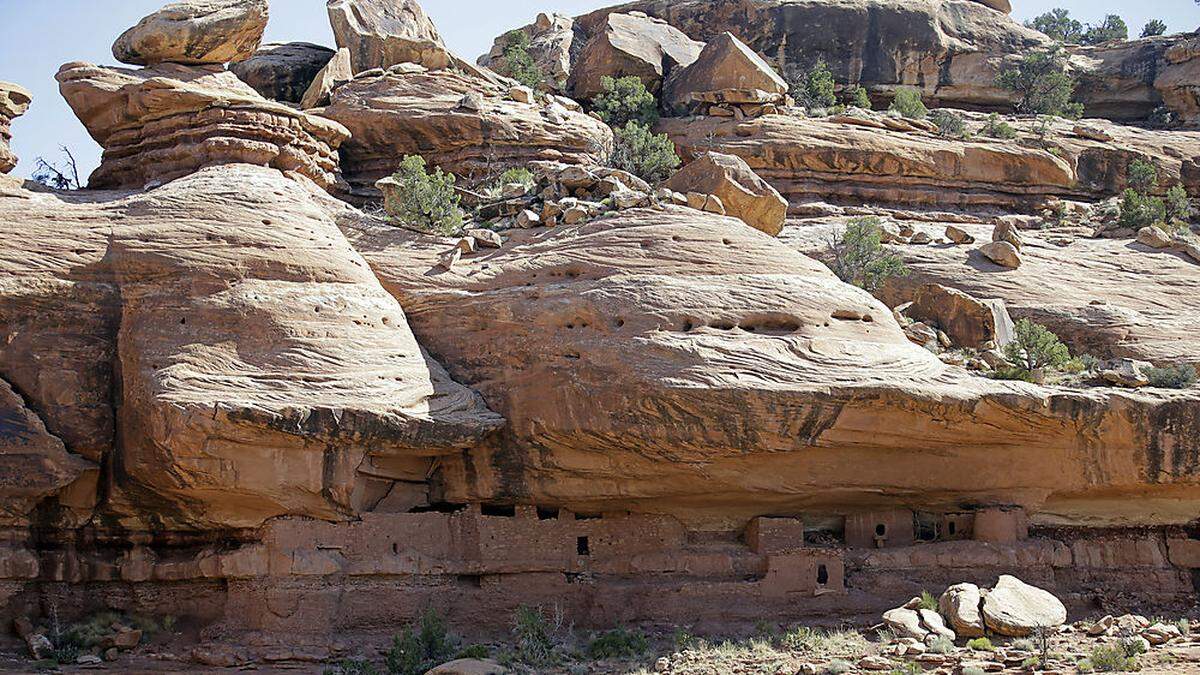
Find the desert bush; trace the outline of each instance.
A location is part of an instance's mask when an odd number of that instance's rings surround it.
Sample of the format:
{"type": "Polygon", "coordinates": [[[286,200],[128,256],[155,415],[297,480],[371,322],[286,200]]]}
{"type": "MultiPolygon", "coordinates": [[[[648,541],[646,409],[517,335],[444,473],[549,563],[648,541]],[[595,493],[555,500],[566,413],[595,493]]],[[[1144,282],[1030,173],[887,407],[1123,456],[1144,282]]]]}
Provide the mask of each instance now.
{"type": "Polygon", "coordinates": [[[847,91],[847,99],[850,106],[868,110],[872,110],[872,102],[866,89],[859,85],[853,85],[847,91]]]}
{"type": "Polygon", "coordinates": [[[1126,23],[1119,15],[1111,14],[1106,16],[1101,24],[1094,26],[1089,25],[1082,38],[1083,44],[1096,45],[1117,41],[1124,41],[1128,39],[1128,28],[1126,23]]]}
{"type": "Polygon", "coordinates": [[[609,165],[637,176],[651,184],[656,184],[667,179],[681,163],[676,151],[674,143],[664,134],[653,134],[649,127],[636,121],[632,121],[616,131],[614,149],[609,160],[609,165]]]}
{"type": "Polygon", "coordinates": [[[1141,33],[1140,37],[1144,38],[1149,37],[1160,36],[1166,33],[1167,27],[1164,21],[1158,19],[1154,19],[1146,23],[1141,33]]]}
{"type": "Polygon", "coordinates": [[[1122,194],[1119,206],[1118,223],[1120,227],[1136,229],[1165,222],[1166,217],[1166,206],[1164,201],[1160,198],[1142,193],[1132,188],[1128,188],[1122,194]]]}
{"type": "Polygon", "coordinates": [[[327,667],[322,670],[323,675],[378,675],[379,671],[372,662],[366,659],[343,659],[335,664],[327,667]]]}
{"type": "Polygon", "coordinates": [[[927,645],[927,651],[937,654],[949,654],[955,650],[955,646],[953,641],[943,636],[937,636],[930,640],[927,645]]]}
{"type": "Polygon", "coordinates": [[[1189,223],[1193,215],[1193,210],[1190,198],[1185,188],[1181,185],[1175,185],[1168,190],[1164,201],[1165,207],[1166,222],[1174,229],[1181,229],[1189,223]]]}
{"type": "Polygon", "coordinates": [[[1105,672],[1130,672],[1138,669],[1135,656],[1127,653],[1126,649],[1119,645],[1100,645],[1093,648],[1086,660],[1094,671],[1105,672]]]}
{"type": "Polygon", "coordinates": [[[1068,44],[1077,44],[1083,39],[1084,27],[1082,23],[1070,17],[1068,10],[1061,8],[1055,8],[1027,22],[1026,26],[1039,31],[1055,40],[1068,44]]]}
{"type": "Polygon", "coordinates": [[[456,652],[454,641],[450,637],[444,619],[432,609],[428,609],[422,615],[415,625],[406,626],[400,635],[395,636],[391,647],[385,656],[385,665],[390,675],[420,675],[439,664],[450,659],[456,652]]]}
{"type": "Polygon", "coordinates": [[[938,598],[926,590],[922,590],[920,594],[918,608],[934,611],[938,611],[938,598]]]}
{"type": "Polygon", "coordinates": [[[946,137],[961,138],[966,135],[964,118],[961,114],[951,110],[939,109],[932,111],[929,115],[929,119],[937,125],[939,134],[946,137]]]}
{"type": "Polygon", "coordinates": [[[987,137],[1002,139],[1014,139],[1017,135],[1016,129],[1003,119],[996,113],[992,113],[988,118],[985,124],[981,129],[980,134],[987,137]]]}
{"type": "Polygon", "coordinates": [[[1197,381],[1197,371],[1192,365],[1181,365],[1179,366],[1146,369],[1145,374],[1149,380],[1150,386],[1161,388],[1178,389],[1184,389],[1193,386],[1197,381]]]}
{"type": "Polygon", "coordinates": [[[640,656],[648,651],[649,645],[647,637],[640,632],[617,629],[605,632],[591,641],[587,649],[588,655],[594,659],[630,658],[640,656]]]}
{"type": "Polygon", "coordinates": [[[509,32],[506,36],[507,44],[503,51],[504,61],[503,73],[524,85],[534,89],[540,88],[546,78],[529,53],[530,41],[529,36],[522,30],[517,29],[509,32]]]}
{"type": "Polygon", "coordinates": [[[1059,340],[1058,336],[1043,326],[1027,319],[1020,319],[1015,326],[1015,340],[1005,347],[1005,356],[1009,362],[1029,373],[1039,369],[1064,367],[1071,359],[1069,348],[1059,340]]]}
{"type": "Polygon", "coordinates": [[[924,119],[928,114],[928,109],[924,104],[920,93],[917,89],[910,87],[900,87],[896,91],[893,101],[889,109],[909,119],[924,119]]]}
{"type": "Polygon", "coordinates": [[[818,60],[808,72],[801,72],[790,85],[790,94],[800,106],[807,108],[811,112],[831,108],[837,105],[836,88],[835,82],[832,74],[824,60],[818,60]]]}
{"type": "Polygon", "coordinates": [[[59,145],[63,159],[59,162],[51,162],[42,157],[36,158],[36,167],[31,175],[33,181],[50,188],[57,190],[78,190],[82,188],[77,163],[71,151],[64,145],[59,145]]]}
{"type": "Polygon", "coordinates": [[[400,167],[393,177],[404,189],[385,191],[384,209],[394,221],[427,232],[451,235],[460,231],[463,225],[463,213],[454,186],[456,179],[452,174],[443,173],[440,168],[432,172],[427,171],[425,160],[419,156],[405,156],[401,162],[400,167]]]}
{"type": "Polygon", "coordinates": [[[1158,180],[1157,171],[1154,165],[1142,159],[1136,159],[1131,162],[1127,171],[1127,183],[1129,187],[1142,193],[1147,193],[1154,189],[1158,184],[1158,180]]]}
{"type": "Polygon", "coordinates": [[[967,648],[976,651],[983,651],[990,652],[995,651],[995,647],[988,637],[979,637],[970,640],[966,644],[967,648]]]}
{"type": "Polygon", "coordinates": [[[852,630],[826,630],[800,626],[786,632],[779,641],[781,645],[785,650],[800,652],[811,655],[821,655],[833,653],[862,652],[868,647],[868,642],[859,632],[852,630]]]}
{"type": "Polygon", "coordinates": [[[878,291],[889,278],[908,275],[908,271],[900,256],[883,248],[881,223],[877,217],[862,217],[854,220],[828,244],[834,260],[832,269],[840,279],[870,292],[878,291]]]}
{"type": "Polygon", "coordinates": [[[555,661],[553,632],[549,623],[540,609],[522,605],[515,611],[512,630],[515,644],[515,657],[522,663],[533,666],[545,666],[555,661]]]}
{"type": "Polygon", "coordinates": [[[606,75],[601,80],[602,91],[592,101],[593,111],[604,121],[615,129],[623,128],[630,122],[635,121],[647,127],[652,127],[659,119],[658,101],[652,93],[648,91],[641,79],[635,76],[628,76],[615,79],[606,75]]]}
{"type": "Polygon", "coordinates": [[[1021,96],[1016,105],[1017,113],[1028,114],[1051,115],[1077,119],[1082,113],[1082,105],[1071,101],[1077,82],[1068,74],[1066,56],[1061,48],[1034,51],[1024,56],[1018,64],[1001,71],[996,80],[996,85],[1021,96]]]}

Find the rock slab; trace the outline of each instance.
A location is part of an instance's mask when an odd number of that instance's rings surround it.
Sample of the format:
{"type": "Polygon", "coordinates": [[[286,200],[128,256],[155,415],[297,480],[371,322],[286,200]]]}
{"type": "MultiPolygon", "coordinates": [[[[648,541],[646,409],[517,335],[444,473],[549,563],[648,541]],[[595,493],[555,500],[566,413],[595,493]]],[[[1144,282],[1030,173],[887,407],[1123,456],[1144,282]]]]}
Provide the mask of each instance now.
{"type": "Polygon", "coordinates": [[[987,628],[1001,635],[1011,637],[1027,637],[1040,628],[1056,628],[1067,621],[1067,611],[1062,602],[1049,592],[1025,583],[1013,576],[1002,575],[994,588],[983,595],[982,615],[987,628]]]}
{"type": "Polygon", "coordinates": [[[220,64],[244,60],[252,57],[262,38],[268,19],[268,0],[186,0],[168,5],[147,16],[117,39],[112,48],[113,55],[120,62],[135,65],[154,65],[166,62],[185,64],[220,64]]]}

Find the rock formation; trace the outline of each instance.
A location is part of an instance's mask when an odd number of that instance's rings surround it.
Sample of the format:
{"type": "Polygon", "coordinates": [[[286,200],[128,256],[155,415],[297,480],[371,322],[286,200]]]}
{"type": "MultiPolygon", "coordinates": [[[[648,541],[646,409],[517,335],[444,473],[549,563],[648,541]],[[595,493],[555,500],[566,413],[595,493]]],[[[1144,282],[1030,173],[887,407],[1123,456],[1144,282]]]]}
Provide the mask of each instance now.
{"type": "Polygon", "coordinates": [[[316,75],[300,101],[300,108],[305,110],[328,105],[332,91],[337,87],[353,79],[353,74],[350,62],[350,51],[345,48],[340,48],[332,58],[316,75]]]}
{"type": "Polygon", "coordinates": [[[572,69],[570,88],[576,99],[590,99],[602,91],[601,82],[603,77],[637,76],[650,91],[659,91],[665,77],[676,69],[688,66],[698,58],[704,45],[693,40],[666,22],[640,13],[612,13],[607,16],[583,49],[572,69]]]}
{"type": "Polygon", "coordinates": [[[721,201],[725,215],[737,217],[752,227],[773,236],[782,231],[788,204],[773,188],[754,173],[744,161],[737,157],[710,152],[702,155],[685,167],[663,185],[676,192],[714,195],[721,201]]]}
{"type": "Polygon", "coordinates": [[[435,26],[415,0],[328,0],[327,9],[338,47],[349,49],[352,69],[355,74],[378,68],[384,68],[403,63],[416,63],[433,70],[445,68],[451,64],[452,58],[435,26]]]}
{"type": "Polygon", "coordinates": [[[151,66],[166,62],[197,65],[206,64],[221,64],[250,58],[258,47],[268,20],[268,0],[184,0],[166,6],[146,17],[118,38],[112,49],[114,57],[122,63],[151,66]]]}
{"type": "Polygon", "coordinates": [[[0,174],[9,173],[16,165],[18,160],[9,147],[12,136],[10,127],[13,120],[26,112],[32,99],[31,94],[24,88],[13,83],[0,81],[0,174]]]}
{"type": "MultiPolygon", "coordinates": [[[[584,45],[582,41],[576,39],[574,20],[567,16],[543,13],[538,15],[534,23],[516,30],[521,31],[529,41],[528,53],[544,79],[543,86],[548,90],[563,94],[568,93],[567,87],[573,66],[584,45]]],[[[478,59],[479,65],[490,68],[502,74],[510,73],[504,54],[512,42],[512,32],[497,37],[490,52],[478,59]]]]}
{"type": "Polygon", "coordinates": [[[697,111],[711,114],[709,109],[713,106],[724,104],[739,106],[783,106],[789,86],[766,62],[730,33],[722,33],[707,44],[695,62],[685,68],[679,69],[667,82],[663,96],[665,108],[683,113],[697,111]]]}
{"type": "Polygon", "coordinates": [[[314,81],[335,55],[334,51],[325,47],[302,42],[288,43],[275,43],[263,45],[248,59],[231,65],[229,69],[266,99],[299,104],[314,81]]]}

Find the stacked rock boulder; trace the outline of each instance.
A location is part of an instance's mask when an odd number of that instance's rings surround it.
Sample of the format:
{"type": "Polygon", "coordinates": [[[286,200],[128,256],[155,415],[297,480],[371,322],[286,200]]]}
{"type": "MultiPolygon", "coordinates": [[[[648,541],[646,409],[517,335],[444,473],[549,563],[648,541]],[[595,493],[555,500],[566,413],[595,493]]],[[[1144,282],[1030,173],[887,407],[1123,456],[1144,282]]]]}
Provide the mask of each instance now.
{"type": "Polygon", "coordinates": [[[274,43],[262,45],[250,58],[230,65],[230,70],[265,98],[298,105],[314,81],[335,56],[335,50],[305,42],[286,43],[274,43]]]}
{"type": "Polygon", "coordinates": [[[30,92],[22,87],[13,83],[0,81],[0,174],[10,172],[17,165],[17,158],[12,152],[9,145],[12,137],[11,128],[12,121],[26,112],[32,99],[30,92]]]}
{"type": "Polygon", "coordinates": [[[170,5],[142,20],[119,39],[112,50],[120,60],[147,68],[129,69],[74,62],[63,65],[57,76],[62,94],[96,141],[105,149],[101,164],[88,183],[95,188],[140,187],[177,178],[209,165],[236,162],[255,164],[298,173],[329,189],[339,185],[337,148],[350,136],[343,126],[266,99],[224,67],[225,62],[252,57],[268,20],[265,0],[208,0],[170,5]]]}

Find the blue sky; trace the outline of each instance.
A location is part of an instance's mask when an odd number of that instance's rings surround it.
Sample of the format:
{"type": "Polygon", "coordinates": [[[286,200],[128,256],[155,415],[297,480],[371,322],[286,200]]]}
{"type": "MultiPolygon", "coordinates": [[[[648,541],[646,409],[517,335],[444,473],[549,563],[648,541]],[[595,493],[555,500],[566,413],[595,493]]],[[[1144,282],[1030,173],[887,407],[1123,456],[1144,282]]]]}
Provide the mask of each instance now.
{"type": "MultiPolygon", "coordinates": [[[[14,149],[22,160],[15,172],[26,177],[34,169],[36,157],[59,158],[59,144],[72,148],[84,177],[98,164],[100,152],[58,93],[54,75],[61,64],[72,61],[112,64],[111,44],[121,32],[163,4],[166,0],[0,0],[0,80],[14,81],[33,91],[34,101],[29,113],[14,124],[14,149]]],[[[553,11],[573,15],[620,2],[616,0],[426,0],[423,5],[453,50],[472,60],[489,49],[494,36],[529,22],[539,11],[553,11]]],[[[1150,18],[1162,18],[1173,32],[1195,30],[1200,23],[1200,11],[1192,0],[1013,0],[1015,17],[1022,21],[1054,7],[1067,7],[1076,18],[1086,22],[1099,22],[1106,13],[1122,14],[1135,35],[1150,18]]],[[[267,41],[306,41],[329,45],[334,43],[322,0],[272,0],[267,41]]]]}

